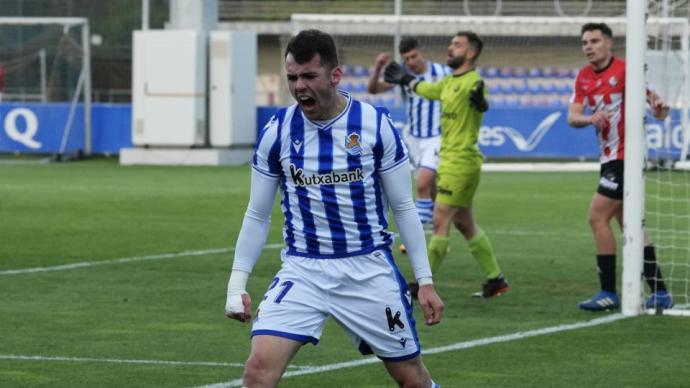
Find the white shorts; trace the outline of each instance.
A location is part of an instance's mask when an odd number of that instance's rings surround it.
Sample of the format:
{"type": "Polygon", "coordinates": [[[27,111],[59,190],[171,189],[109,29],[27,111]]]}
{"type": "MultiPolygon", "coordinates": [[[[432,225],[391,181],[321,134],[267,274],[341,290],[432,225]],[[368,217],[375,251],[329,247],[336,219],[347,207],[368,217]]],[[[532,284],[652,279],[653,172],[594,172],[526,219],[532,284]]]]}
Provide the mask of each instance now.
{"type": "Polygon", "coordinates": [[[304,342],[318,343],[327,318],[331,316],[344,328],[354,344],[362,354],[374,354],[383,360],[397,361],[415,358],[421,351],[412,311],[411,298],[406,282],[394,262],[391,253],[386,250],[378,250],[365,255],[334,259],[317,259],[281,254],[283,262],[282,267],[275,277],[258,308],[252,329],[252,335],[272,335],[304,342]]]}
{"type": "Polygon", "coordinates": [[[436,136],[428,138],[419,138],[408,135],[405,140],[408,148],[410,159],[415,169],[421,168],[425,168],[436,171],[439,163],[439,155],[441,140],[441,136],[436,136]]]}

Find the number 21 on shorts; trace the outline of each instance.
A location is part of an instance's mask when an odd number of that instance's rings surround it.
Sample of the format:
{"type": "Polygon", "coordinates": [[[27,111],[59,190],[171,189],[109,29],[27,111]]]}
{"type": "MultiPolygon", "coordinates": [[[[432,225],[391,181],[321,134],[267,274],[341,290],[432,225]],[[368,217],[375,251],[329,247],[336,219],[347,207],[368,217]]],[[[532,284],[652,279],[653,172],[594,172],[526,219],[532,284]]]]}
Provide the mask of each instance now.
{"type": "Polygon", "coordinates": [[[279,277],[275,277],[268,288],[266,293],[263,298],[263,300],[267,300],[272,290],[278,286],[279,288],[280,289],[278,293],[274,299],[274,303],[279,304],[293,286],[294,284],[293,282],[288,280],[281,283],[279,277]]]}

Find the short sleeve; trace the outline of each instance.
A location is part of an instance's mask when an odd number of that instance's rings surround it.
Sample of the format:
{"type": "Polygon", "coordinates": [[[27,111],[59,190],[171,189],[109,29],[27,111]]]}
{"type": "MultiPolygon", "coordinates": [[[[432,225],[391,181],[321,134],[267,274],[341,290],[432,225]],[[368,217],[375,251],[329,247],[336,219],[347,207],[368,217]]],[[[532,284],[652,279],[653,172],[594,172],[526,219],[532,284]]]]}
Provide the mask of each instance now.
{"type": "Polygon", "coordinates": [[[581,71],[577,77],[575,81],[574,80],[575,84],[573,89],[573,93],[570,100],[571,103],[584,104],[584,100],[585,96],[583,88],[582,75],[581,71]]]}
{"type": "Polygon", "coordinates": [[[388,110],[384,108],[377,108],[378,127],[377,136],[377,143],[374,149],[374,154],[379,172],[383,172],[394,168],[403,163],[408,163],[408,152],[398,130],[394,126],[388,110]]]}
{"type": "Polygon", "coordinates": [[[275,114],[262,130],[259,137],[252,160],[252,166],[258,172],[271,177],[278,177],[281,172],[280,156],[281,142],[280,134],[285,114],[285,110],[281,110],[275,114]]]}

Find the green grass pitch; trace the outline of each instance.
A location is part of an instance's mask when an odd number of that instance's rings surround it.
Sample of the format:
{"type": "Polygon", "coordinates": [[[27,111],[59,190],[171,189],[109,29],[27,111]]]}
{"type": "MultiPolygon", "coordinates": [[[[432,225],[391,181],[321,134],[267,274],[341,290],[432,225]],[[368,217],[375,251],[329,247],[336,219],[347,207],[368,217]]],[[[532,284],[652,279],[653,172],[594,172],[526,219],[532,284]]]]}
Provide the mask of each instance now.
{"type": "MultiPolygon", "coordinates": [[[[62,164],[0,164],[0,387],[183,387],[226,382],[240,378],[249,349],[249,326],[226,319],[223,313],[227,278],[232,262],[232,252],[248,199],[249,167],[121,167],[112,158],[62,164]],[[94,262],[100,265],[40,272],[12,273],[7,271],[94,262]]],[[[470,298],[482,283],[480,271],[457,231],[452,233],[450,253],[435,281],[447,308],[439,326],[418,325],[422,347],[426,349],[586,321],[611,315],[579,312],[576,303],[591,296],[598,288],[592,239],[587,221],[588,204],[598,179],[597,173],[491,173],[483,174],[475,205],[476,218],[493,242],[499,261],[512,286],[510,293],[490,301],[470,298]]],[[[434,379],[444,387],[683,387],[689,385],[690,323],[687,317],[645,316],[595,326],[422,356],[434,379]]],[[[394,387],[379,362],[284,378],[281,387],[394,387]]],[[[337,323],[330,321],[318,346],[307,345],[297,354],[289,371],[362,359],[337,323]]],[[[279,266],[278,249],[266,249],[247,285],[256,305],[279,266]]],[[[282,218],[276,205],[268,244],[281,244],[282,218]]],[[[687,232],[659,250],[662,263],[670,245],[688,246],[687,232]]],[[[412,275],[406,258],[396,253],[396,258],[405,276],[412,275]]]]}

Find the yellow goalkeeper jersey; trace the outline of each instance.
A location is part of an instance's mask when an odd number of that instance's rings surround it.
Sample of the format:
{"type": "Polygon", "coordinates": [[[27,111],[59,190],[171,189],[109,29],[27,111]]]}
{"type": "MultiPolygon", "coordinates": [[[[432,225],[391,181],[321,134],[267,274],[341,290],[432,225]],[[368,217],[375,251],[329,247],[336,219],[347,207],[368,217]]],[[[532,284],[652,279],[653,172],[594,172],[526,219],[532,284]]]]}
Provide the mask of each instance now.
{"type": "MultiPolygon", "coordinates": [[[[461,75],[450,75],[435,83],[425,82],[419,82],[416,87],[415,92],[423,97],[441,101],[441,129],[440,167],[462,167],[462,159],[470,157],[483,158],[477,144],[483,114],[471,106],[469,100],[469,94],[474,84],[482,79],[475,70],[471,70],[461,75]]],[[[486,87],[483,93],[487,94],[486,87]]]]}

